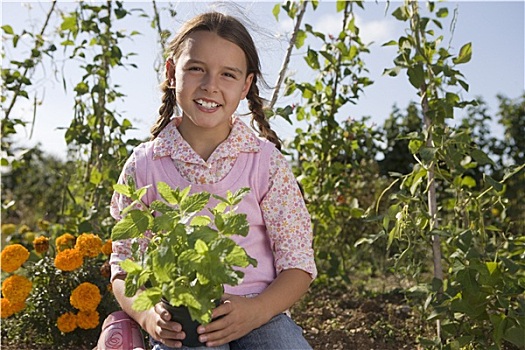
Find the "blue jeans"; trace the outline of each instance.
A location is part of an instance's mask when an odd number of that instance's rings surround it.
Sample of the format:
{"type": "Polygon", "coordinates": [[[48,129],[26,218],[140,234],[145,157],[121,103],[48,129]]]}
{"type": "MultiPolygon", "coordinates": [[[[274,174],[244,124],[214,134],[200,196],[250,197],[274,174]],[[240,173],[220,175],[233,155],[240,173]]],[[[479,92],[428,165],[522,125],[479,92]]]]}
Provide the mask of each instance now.
{"type": "MultiPolygon", "coordinates": [[[[279,314],[273,318],[266,324],[252,331],[243,337],[220,347],[210,348],[206,347],[190,348],[184,347],[181,349],[206,350],[270,350],[303,350],[312,349],[302,334],[302,330],[291,318],[284,314],[279,314]]],[[[152,340],[153,350],[174,350],[152,340]]]]}

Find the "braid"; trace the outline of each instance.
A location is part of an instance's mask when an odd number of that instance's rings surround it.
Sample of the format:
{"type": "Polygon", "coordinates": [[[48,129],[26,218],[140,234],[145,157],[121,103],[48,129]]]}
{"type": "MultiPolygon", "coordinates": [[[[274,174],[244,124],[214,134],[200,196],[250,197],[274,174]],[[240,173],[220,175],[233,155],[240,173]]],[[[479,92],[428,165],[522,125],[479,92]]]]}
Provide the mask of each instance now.
{"type": "Polygon", "coordinates": [[[259,131],[259,135],[274,143],[277,149],[281,150],[282,147],[281,142],[274,130],[272,130],[269,122],[266,116],[262,98],[259,95],[259,90],[256,83],[256,78],[255,76],[249,91],[247,95],[248,102],[248,106],[252,114],[251,126],[255,129],[259,131]]]}
{"type": "Polygon", "coordinates": [[[168,86],[169,83],[167,79],[166,81],[162,83],[161,88],[163,92],[162,100],[162,104],[159,109],[159,116],[157,120],[151,129],[151,140],[155,139],[164,128],[169,123],[174,112],[174,108],[176,107],[176,99],[175,90],[171,87],[168,86]]]}

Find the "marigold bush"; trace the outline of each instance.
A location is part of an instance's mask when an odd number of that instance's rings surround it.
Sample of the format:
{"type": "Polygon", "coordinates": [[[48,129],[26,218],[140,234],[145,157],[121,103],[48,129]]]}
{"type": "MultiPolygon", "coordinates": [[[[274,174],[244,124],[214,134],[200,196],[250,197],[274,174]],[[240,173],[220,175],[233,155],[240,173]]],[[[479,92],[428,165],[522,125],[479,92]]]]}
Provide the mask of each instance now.
{"type": "Polygon", "coordinates": [[[83,263],[83,254],[77,249],[66,249],[61,251],[56,255],[54,263],[57,268],[63,271],[72,271],[77,269],[81,267],[83,263]]]}
{"type": "Polygon", "coordinates": [[[74,289],[72,293],[71,292],[70,302],[72,306],[81,311],[94,311],[98,306],[101,300],[101,296],[99,288],[95,285],[88,282],[84,282],[74,289]]]}
{"type": "Polygon", "coordinates": [[[79,236],[76,241],[75,248],[81,252],[84,257],[94,257],[98,256],[101,252],[102,242],[101,238],[91,233],[84,233],[79,236]]]}
{"type": "Polygon", "coordinates": [[[14,242],[2,251],[2,296],[1,300],[2,334],[2,343],[11,344],[26,348],[38,347],[64,349],[91,347],[95,345],[100,333],[100,321],[119,308],[108,286],[109,278],[106,272],[108,256],[102,254],[103,240],[93,233],[76,235],[63,232],[63,226],[42,221],[34,232],[29,227],[22,227],[25,233],[21,235],[20,230],[5,238],[7,242],[14,242]]]}
{"type": "Polygon", "coordinates": [[[12,244],[4,248],[1,254],[0,261],[2,271],[6,272],[11,273],[15,271],[22,266],[23,263],[28,259],[29,255],[29,251],[25,247],[20,244],[12,244]]]}

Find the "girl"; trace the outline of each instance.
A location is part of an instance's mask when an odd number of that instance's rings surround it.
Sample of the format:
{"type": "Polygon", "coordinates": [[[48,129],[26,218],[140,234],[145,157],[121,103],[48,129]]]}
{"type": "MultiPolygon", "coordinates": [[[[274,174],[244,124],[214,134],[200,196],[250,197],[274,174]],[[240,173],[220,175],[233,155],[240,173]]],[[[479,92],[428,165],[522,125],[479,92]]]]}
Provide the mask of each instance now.
{"type": "MultiPolygon", "coordinates": [[[[222,195],[228,190],[234,191],[242,186],[252,189],[243,202],[252,203],[240,208],[247,211],[250,222],[250,233],[240,243],[250,255],[258,260],[258,268],[247,269],[242,283],[236,287],[225,286],[224,302],[213,311],[213,322],[198,328],[199,340],[209,347],[237,349],[310,349],[300,329],[285,313],[305,292],[316,275],[312,246],[311,222],[298,186],[288,165],[280,150],[280,141],[266,119],[257,83],[262,77],[258,55],[253,40],[244,26],[233,17],[213,12],[200,15],[185,23],[170,45],[170,54],[166,64],[166,81],[162,84],[163,95],[159,118],[152,130],[152,140],[137,147],[126,163],[119,181],[124,182],[128,176],[133,176],[138,187],[163,181],[185,187],[190,184],[195,188],[222,195]],[[243,98],[247,98],[253,125],[266,140],[259,139],[247,125],[233,114],[243,98]],[[180,114],[174,117],[175,108],[180,114]]],[[[129,256],[131,244],[128,240],[114,242],[111,259],[113,292],[122,309],[149,334],[153,348],[158,350],[181,347],[185,334],[179,323],[171,322],[168,312],[159,304],[146,312],[137,312],[132,309],[133,298],[124,297],[124,273],[118,264],[129,256]]],[[[121,210],[130,204],[130,199],[115,193],[111,205],[111,214],[119,220],[121,210]]],[[[146,196],[146,204],[155,199],[157,195],[153,185],[146,196]]]]}

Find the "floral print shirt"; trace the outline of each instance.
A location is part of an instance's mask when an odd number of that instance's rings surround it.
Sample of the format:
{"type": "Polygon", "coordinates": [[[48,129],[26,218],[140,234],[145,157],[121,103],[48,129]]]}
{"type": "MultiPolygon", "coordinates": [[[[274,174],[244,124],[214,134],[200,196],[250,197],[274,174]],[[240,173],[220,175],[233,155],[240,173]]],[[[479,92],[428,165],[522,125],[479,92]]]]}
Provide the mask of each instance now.
{"type": "MultiPolygon", "coordinates": [[[[270,178],[268,191],[261,203],[261,208],[271,243],[274,248],[274,260],[277,274],[286,269],[294,268],[303,270],[310,274],[313,280],[317,274],[312,246],[312,233],[311,220],[295,178],[287,161],[280,151],[276,149],[270,158],[269,170],[270,178]]],[[[162,131],[163,136],[156,139],[154,146],[154,158],[170,156],[181,176],[191,183],[201,183],[211,184],[216,183],[225,177],[232,168],[240,152],[252,152],[260,150],[257,138],[253,131],[239,118],[235,118],[230,134],[226,140],[217,147],[207,161],[203,160],[182,137],[177,128],[181,120],[179,116],[162,131]]],[[[112,280],[118,275],[126,273],[120,268],[118,263],[131,256],[131,240],[126,240],[113,242],[113,253],[110,260],[112,267],[112,280]]],[[[118,221],[121,217],[120,212],[131,203],[131,199],[115,192],[111,201],[111,215],[118,221]]],[[[131,175],[135,179],[136,164],[133,154],[125,164],[119,182],[131,175]]]]}

